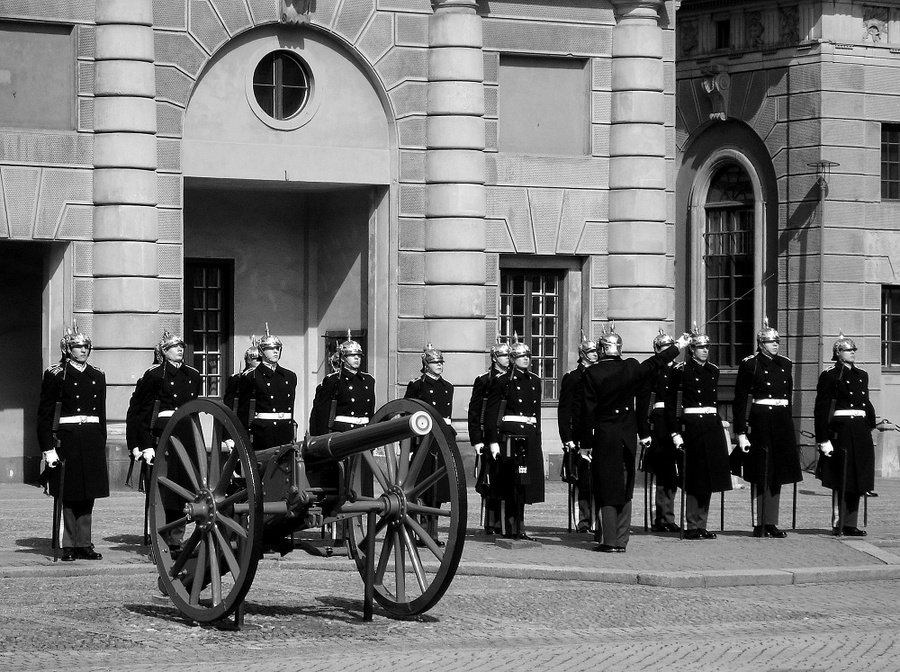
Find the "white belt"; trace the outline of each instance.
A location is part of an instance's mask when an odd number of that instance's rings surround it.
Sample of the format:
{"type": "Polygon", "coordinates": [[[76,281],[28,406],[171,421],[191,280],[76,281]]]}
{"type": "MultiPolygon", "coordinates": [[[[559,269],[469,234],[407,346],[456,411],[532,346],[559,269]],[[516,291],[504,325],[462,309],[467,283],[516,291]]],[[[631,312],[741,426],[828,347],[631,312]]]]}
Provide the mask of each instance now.
{"type": "Polygon", "coordinates": [[[534,416],[510,415],[504,415],[501,420],[503,422],[514,422],[526,424],[535,425],[537,421],[534,416]]]}
{"type": "Polygon", "coordinates": [[[655,409],[661,409],[665,408],[665,402],[655,402],[652,408],[655,409]]]}
{"type": "Polygon", "coordinates": [[[448,425],[452,425],[452,422],[451,418],[444,418],[445,423],[448,425]]]}
{"type": "Polygon", "coordinates": [[[684,408],[683,411],[684,414],[717,414],[717,408],[713,407],[692,407],[690,408],[684,408]]]}
{"type": "Polygon", "coordinates": [[[356,417],[350,416],[338,415],[333,419],[338,422],[360,426],[363,426],[369,424],[369,419],[365,417],[356,417]]]}
{"type": "Polygon", "coordinates": [[[757,400],[753,400],[753,404],[759,405],[770,406],[786,407],[789,403],[787,399],[761,399],[757,400]]]}
{"type": "Polygon", "coordinates": [[[160,411],[157,416],[159,418],[163,418],[170,417],[176,412],[173,410],[163,410],[165,411],[160,411]]]}
{"type": "Polygon", "coordinates": [[[289,412],[272,412],[268,413],[255,413],[255,419],[268,420],[273,420],[290,419],[293,415],[289,412]]]}
{"type": "Polygon", "coordinates": [[[834,413],[834,417],[865,417],[865,411],[858,409],[848,409],[846,410],[836,410],[834,413]]]}
{"type": "Polygon", "coordinates": [[[59,424],[98,424],[100,421],[99,416],[81,415],[69,416],[60,417],[59,424]]]}

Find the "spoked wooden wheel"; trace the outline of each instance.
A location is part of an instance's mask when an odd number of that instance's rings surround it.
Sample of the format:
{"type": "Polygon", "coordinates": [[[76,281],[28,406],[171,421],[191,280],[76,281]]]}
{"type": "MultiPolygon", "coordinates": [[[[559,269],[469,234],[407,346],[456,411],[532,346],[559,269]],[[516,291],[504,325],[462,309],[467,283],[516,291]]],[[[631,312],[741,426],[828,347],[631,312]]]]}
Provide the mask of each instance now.
{"type": "Polygon", "coordinates": [[[374,596],[378,603],[393,615],[408,616],[424,613],[438,602],[454,577],[463,549],[467,511],[465,486],[462,463],[455,441],[446,429],[444,421],[430,405],[416,400],[398,399],[383,406],[372,419],[372,424],[422,411],[433,417],[431,431],[421,437],[389,444],[353,457],[349,467],[350,487],[356,499],[343,505],[340,510],[349,521],[351,550],[364,580],[367,555],[374,552],[374,596]],[[370,550],[367,538],[369,512],[375,512],[374,544],[370,550]],[[437,542],[427,530],[429,515],[436,520],[437,542]]]}
{"type": "Polygon", "coordinates": [[[263,503],[260,482],[248,435],[231,410],[217,401],[198,399],[184,404],[169,420],[160,438],[150,482],[149,505],[151,544],[160,579],[160,586],[184,615],[197,621],[210,622],[226,618],[240,606],[253,580],[261,552],[263,503]]]}

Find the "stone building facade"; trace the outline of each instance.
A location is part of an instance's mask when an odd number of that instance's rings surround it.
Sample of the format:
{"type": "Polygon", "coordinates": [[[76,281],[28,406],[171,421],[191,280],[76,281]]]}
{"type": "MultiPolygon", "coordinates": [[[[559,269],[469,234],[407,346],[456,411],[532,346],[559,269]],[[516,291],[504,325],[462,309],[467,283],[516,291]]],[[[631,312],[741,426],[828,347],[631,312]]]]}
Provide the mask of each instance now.
{"type": "Polygon", "coordinates": [[[183,333],[209,396],[216,397],[252,338],[268,326],[285,344],[283,363],[299,373],[297,418],[302,435],[315,386],[328,370],[329,349],[349,331],[366,346],[365,366],[377,379],[379,404],[401,395],[407,381],[418,374],[422,348],[429,342],[445,353],[447,378],[457,385],[454,414],[462,431],[471,381],[488,366],[486,350],[498,335],[528,341],[545,384],[545,452],[560,450],[554,427],[558,379],[574,364],[581,331],[594,337],[613,319],[629,354],[647,353],[659,327],[677,334],[695,320],[731,346],[725,357],[736,357],[764,315],[785,334],[788,352],[798,363],[798,407],[806,428],[820,360],[840,328],[857,339],[884,407],[891,402],[891,366],[879,367],[884,292],[892,293],[895,202],[881,197],[882,127],[900,123],[895,85],[898,2],[679,2],[656,0],[226,0],[0,0],[0,304],[5,318],[0,341],[15,356],[0,374],[0,480],[32,480],[40,459],[32,431],[41,369],[56,361],[59,333],[74,319],[95,341],[94,363],[108,372],[111,460],[125,465],[123,419],[129,396],[164,328],[183,333]],[[708,277],[707,221],[722,242],[734,221],[749,228],[750,258],[724,255],[741,268],[726,291],[708,277]],[[824,192],[812,166],[834,161],[824,192]]]}

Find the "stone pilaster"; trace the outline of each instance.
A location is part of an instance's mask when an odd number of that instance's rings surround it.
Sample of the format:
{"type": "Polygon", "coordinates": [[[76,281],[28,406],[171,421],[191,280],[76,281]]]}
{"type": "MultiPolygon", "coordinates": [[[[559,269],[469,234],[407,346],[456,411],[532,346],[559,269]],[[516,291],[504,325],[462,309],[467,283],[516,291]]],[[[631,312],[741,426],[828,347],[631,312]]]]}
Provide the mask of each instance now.
{"type": "Polygon", "coordinates": [[[136,379],[149,364],[148,350],[158,339],[159,290],[156,243],[158,238],[156,121],[153,18],[152,0],[96,0],[94,184],[93,311],[93,340],[97,350],[92,358],[106,371],[109,387],[108,413],[111,420],[123,420],[128,398],[136,379]]]}
{"type": "Polygon", "coordinates": [[[448,377],[462,384],[469,384],[484,367],[486,275],[485,236],[486,197],[485,192],[485,147],[482,22],[475,0],[433,0],[434,11],[429,22],[429,75],[427,116],[425,259],[425,338],[443,351],[447,360],[448,377]]]}
{"type": "Polygon", "coordinates": [[[649,351],[657,328],[668,316],[669,294],[666,260],[666,223],[667,219],[665,113],[662,31],[658,24],[662,0],[612,0],[616,11],[617,24],[612,32],[612,75],[609,189],[609,236],[608,251],[609,319],[616,320],[617,332],[623,335],[627,348],[632,351],[649,351]]]}

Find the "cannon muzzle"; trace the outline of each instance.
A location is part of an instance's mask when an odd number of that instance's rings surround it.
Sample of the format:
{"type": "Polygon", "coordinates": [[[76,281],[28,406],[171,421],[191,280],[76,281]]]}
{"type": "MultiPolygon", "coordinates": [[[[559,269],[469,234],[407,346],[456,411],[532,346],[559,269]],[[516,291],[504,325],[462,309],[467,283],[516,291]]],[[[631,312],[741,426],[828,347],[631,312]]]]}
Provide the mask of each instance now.
{"type": "Polygon", "coordinates": [[[339,461],[345,458],[395,442],[428,434],[432,431],[433,422],[431,416],[426,411],[417,411],[411,415],[399,417],[341,433],[333,433],[310,438],[302,448],[301,456],[307,465],[339,461]]]}

